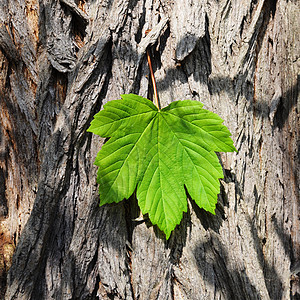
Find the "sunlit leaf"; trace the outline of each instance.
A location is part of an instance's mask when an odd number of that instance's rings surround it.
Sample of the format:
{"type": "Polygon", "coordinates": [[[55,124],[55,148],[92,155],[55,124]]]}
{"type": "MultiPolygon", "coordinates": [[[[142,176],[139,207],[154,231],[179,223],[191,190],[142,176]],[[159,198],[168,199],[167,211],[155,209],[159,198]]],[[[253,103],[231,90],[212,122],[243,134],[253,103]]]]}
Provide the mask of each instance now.
{"type": "Polygon", "coordinates": [[[88,131],[110,139],[103,145],[96,158],[95,164],[99,167],[97,181],[99,183],[100,205],[115,202],[119,202],[130,197],[135,190],[139,205],[143,214],[148,214],[152,223],[157,225],[164,232],[168,239],[175,226],[181,222],[183,212],[187,212],[187,198],[184,185],[193,200],[202,208],[214,214],[218,194],[220,190],[219,178],[223,178],[222,168],[215,152],[231,152],[236,150],[231,139],[229,130],[222,124],[223,120],[216,114],[202,108],[203,104],[197,101],[187,100],[173,102],[168,106],[159,111],[150,100],[133,94],[123,95],[121,100],[113,100],[104,105],[104,109],[95,115],[88,131]]]}

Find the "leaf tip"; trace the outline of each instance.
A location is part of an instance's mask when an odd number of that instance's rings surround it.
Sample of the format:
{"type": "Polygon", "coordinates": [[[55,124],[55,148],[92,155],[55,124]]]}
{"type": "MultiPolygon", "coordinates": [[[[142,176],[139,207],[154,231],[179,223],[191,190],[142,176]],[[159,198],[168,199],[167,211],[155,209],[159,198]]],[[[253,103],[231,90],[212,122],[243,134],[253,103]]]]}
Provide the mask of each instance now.
{"type": "Polygon", "coordinates": [[[171,232],[167,232],[169,233],[165,233],[166,237],[166,241],[167,240],[170,238],[171,232]]]}
{"type": "Polygon", "coordinates": [[[216,207],[215,207],[211,210],[209,210],[210,213],[214,215],[216,215],[216,207]]]}

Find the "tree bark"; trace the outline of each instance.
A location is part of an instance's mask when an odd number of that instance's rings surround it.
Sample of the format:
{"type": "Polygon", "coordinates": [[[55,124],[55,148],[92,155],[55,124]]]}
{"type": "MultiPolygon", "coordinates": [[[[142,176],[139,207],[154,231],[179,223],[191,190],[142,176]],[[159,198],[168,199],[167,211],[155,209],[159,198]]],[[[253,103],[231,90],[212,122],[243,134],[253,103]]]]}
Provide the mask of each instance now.
{"type": "Polygon", "coordinates": [[[240,0],[178,1],[155,0],[15,0],[0,0],[0,95],[1,107],[0,156],[0,272],[2,296],[6,299],[300,299],[299,270],[300,266],[299,185],[300,166],[299,121],[300,102],[298,97],[299,77],[299,41],[297,35],[300,5],[294,0],[240,0]],[[162,233],[146,219],[140,220],[135,197],[117,204],[100,207],[94,159],[105,140],[86,132],[94,114],[108,101],[120,98],[120,94],[132,92],[151,99],[152,93],[145,51],[148,45],[150,49],[162,107],[175,100],[193,99],[201,101],[205,107],[220,115],[231,132],[238,153],[219,153],[224,172],[215,216],[205,212],[190,201],[188,211],[167,242],[162,233]],[[151,28],[153,34],[146,38],[145,30],[151,28]]]}

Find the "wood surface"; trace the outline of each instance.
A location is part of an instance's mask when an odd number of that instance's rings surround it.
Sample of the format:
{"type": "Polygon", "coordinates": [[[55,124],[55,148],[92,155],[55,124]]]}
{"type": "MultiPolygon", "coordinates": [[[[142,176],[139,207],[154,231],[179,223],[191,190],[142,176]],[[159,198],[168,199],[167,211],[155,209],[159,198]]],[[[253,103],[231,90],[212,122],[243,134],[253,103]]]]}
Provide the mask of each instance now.
{"type": "Polygon", "coordinates": [[[300,242],[299,183],[300,168],[299,31],[299,2],[292,0],[210,0],[204,1],[176,0],[0,0],[0,298],[11,299],[146,299],[262,299],[300,299],[300,242]],[[189,99],[201,101],[206,108],[220,115],[231,132],[238,153],[219,153],[224,173],[215,217],[200,209],[191,200],[181,223],[166,242],[162,233],[145,218],[140,218],[135,197],[117,204],[100,207],[94,158],[105,140],[86,132],[94,114],[108,101],[120,98],[120,94],[133,92],[152,99],[152,91],[145,49],[150,47],[161,107],[168,105],[171,101],[189,99]],[[152,29],[152,33],[145,37],[146,29],[152,29]]]}

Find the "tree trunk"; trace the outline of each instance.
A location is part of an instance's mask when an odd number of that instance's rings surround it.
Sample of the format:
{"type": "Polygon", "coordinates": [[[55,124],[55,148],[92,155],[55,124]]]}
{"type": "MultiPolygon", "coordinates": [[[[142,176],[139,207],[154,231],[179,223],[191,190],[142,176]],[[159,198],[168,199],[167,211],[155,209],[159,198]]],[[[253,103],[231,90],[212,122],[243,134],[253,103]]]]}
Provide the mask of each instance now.
{"type": "Polygon", "coordinates": [[[126,0],[0,0],[0,93],[1,107],[0,156],[0,271],[2,296],[11,299],[300,299],[299,276],[300,269],[299,182],[299,120],[300,102],[298,97],[299,73],[299,40],[297,36],[300,4],[293,0],[256,0],[248,1],[210,0],[206,1],[126,0]],[[220,115],[231,132],[238,153],[220,153],[224,174],[215,217],[190,202],[188,211],[167,242],[162,233],[146,219],[140,221],[135,197],[117,204],[100,207],[94,158],[105,140],[86,132],[94,114],[108,101],[120,98],[120,94],[132,92],[148,98],[152,95],[145,50],[150,46],[161,103],[164,107],[174,100],[192,99],[201,101],[205,107],[220,115]],[[153,32],[145,38],[145,30],[150,28],[153,32]]]}

